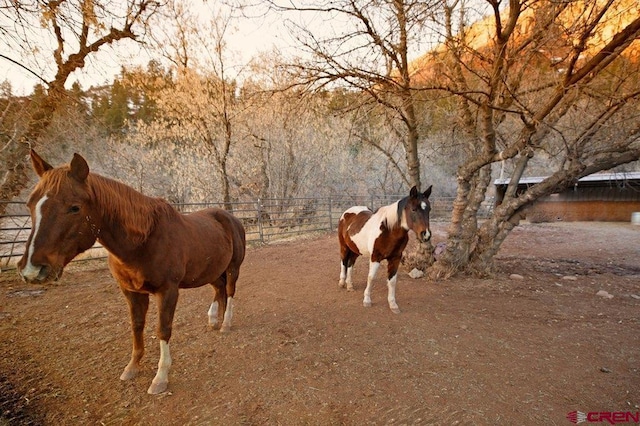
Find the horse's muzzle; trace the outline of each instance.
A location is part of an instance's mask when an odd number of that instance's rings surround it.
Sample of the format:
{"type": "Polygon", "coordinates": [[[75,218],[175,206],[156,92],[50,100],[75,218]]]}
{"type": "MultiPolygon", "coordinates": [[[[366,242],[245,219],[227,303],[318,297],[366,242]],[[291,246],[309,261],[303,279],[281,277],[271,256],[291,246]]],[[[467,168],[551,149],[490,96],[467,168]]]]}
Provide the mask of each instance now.
{"type": "Polygon", "coordinates": [[[61,277],[62,268],[55,268],[49,265],[30,265],[18,271],[24,282],[30,283],[45,283],[49,281],[56,281],[61,277]]]}
{"type": "Polygon", "coordinates": [[[431,233],[430,230],[426,230],[422,232],[421,232],[419,236],[421,242],[425,242],[429,241],[431,237],[431,233]]]}

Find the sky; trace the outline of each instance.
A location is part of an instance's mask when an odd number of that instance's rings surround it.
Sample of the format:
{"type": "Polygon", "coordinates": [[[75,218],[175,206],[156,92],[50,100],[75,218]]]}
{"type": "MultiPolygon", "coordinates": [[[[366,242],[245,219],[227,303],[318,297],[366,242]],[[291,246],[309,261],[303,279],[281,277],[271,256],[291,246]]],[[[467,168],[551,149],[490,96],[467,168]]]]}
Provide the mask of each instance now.
{"type": "MultiPolygon", "coordinates": [[[[93,86],[111,83],[121,70],[122,66],[130,67],[139,65],[145,67],[153,55],[146,48],[131,40],[122,40],[116,44],[91,55],[82,70],[74,72],[66,85],[68,89],[76,80],[86,89],[93,86]]],[[[235,61],[237,66],[247,63],[252,57],[264,52],[269,51],[275,46],[286,49],[291,43],[281,22],[274,16],[260,18],[256,17],[242,19],[235,27],[235,31],[228,36],[230,57],[235,61]]],[[[31,93],[35,85],[41,82],[38,78],[19,66],[4,58],[0,57],[0,82],[10,81],[14,95],[26,95],[31,93]]],[[[20,61],[21,52],[17,49],[1,53],[16,61],[20,61]]],[[[53,80],[53,67],[48,71],[44,69],[38,71],[47,80],[53,80]]],[[[50,55],[53,48],[42,48],[50,55]]],[[[208,12],[204,9],[199,14],[204,17],[208,12]]],[[[34,70],[36,65],[30,65],[34,70]]]]}
{"type": "MultiPolygon", "coordinates": [[[[349,24],[337,13],[327,19],[327,14],[311,12],[297,15],[291,12],[278,14],[251,9],[247,13],[254,14],[235,21],[234,31],[225,37],[229,45],[230,58],[236,63],[225,63],[225,67],[242,66],[258,54],[271,51],[276,46],[280,52],[301,54],[300,50],[296,49],[294,40],[286,28],[285,21],[299,25],[311,31],[316,35],[347,29],[349,24]]],[[[111,46],[107,46],[89,57],[81,70],[74,72],[67,82],[67,89],[77,80],[83,89],[112,83],[115,77],[120,74],[122,67],[146,66],[153,55],[137,43],[130,40],[122,40],[111,46]]],[[[34,85],[42,82],[27,71],[0,56],[0,82],[10,81],[14,95],[27,95],[32,93],[34,85]]],[[[45,54],[44,59],[40,61],[40,69],[30,61],[30,67],[35,70],[48,81],[53,80],[55,67],[52,63],[51,53],[56,48],[51,41],[42,39],[32,43],[45,54]]],[[[202,20],[208,20],[212,14],[211,8],[224,8],[224,2],[213,0],[180,0],[181,4],[189,4],[189,11],[194,11],[202,20]]],[[[5,44],[0,37],[0,53],[18,61],[24,49],[16,48],[7,52],[2,50],[5,44]]],[[[0,14],[0,31],[13,25],[13,17],[0,14]]],[[[432,44],[415,44],[416,50],[413,54],[414,58],[419,56],[429,49],[432,44]]],[[[124,0],[113,0],[120,5],[124,4],[124,0]]],[[[264,5],[258,0],[257,5],[264,5]]],[[[36,20],[35,27],[39,24],[36,20]]]]}

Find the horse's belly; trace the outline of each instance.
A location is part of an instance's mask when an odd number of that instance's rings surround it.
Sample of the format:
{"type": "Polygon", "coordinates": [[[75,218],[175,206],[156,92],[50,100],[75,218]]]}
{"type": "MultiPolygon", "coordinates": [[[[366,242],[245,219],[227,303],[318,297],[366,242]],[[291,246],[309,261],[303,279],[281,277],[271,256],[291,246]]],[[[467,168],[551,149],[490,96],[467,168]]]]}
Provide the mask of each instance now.
{"type": "Polygon", "coordinates": [[[230,253],[219,253],[217,255],[194,257],[187,263],[184,276],[180,283],[180,288],[193,288],[208,284],[212,284],[220,278],[227,270],[231,261],[231,257],[230,253]]]}
{"type": "Polygon", "coordinates": [[[187,289],[200,287],[204,285],[212,283],[212,282],[216,280],[201,280],[191,279],[187,279],[182,281],[179,283],[179,288],[187,289]]]}
{"type": "Polygon", "coordinates": [[[220,271],[218,270],[213,270],[211,271],[204,271],[200,274],[193,274],[188,271],[180,281],[179,284],[179,288],[194,288],[202,286],[207,284],[211,284],[218,280],[225,270],[220,271]]]}
{"type": "Polygon", "coordinates": [[[350,247],[352,251],[356,252],[364,256],[370,256],[370,250],[368,246],[368,241],[365,235],[360,233],[350,237],[352,244],[356,247],[350,247]],[[354,250],[354,248],[357,249],[358,250],[354,250]]]}

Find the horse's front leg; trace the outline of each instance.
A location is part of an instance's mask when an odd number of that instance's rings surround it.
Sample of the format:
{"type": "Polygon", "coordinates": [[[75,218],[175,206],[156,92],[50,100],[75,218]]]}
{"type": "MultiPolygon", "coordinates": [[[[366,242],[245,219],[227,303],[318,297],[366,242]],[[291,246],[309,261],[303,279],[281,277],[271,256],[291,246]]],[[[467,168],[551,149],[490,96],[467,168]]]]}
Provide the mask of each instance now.
{"type": "Polygon", "coordinates": [[[398,314],[401,312],[396,302],[395,292],[396,292],[397,277],[397,273],[401,259],[401,257],[397,257],[399,258],[388,259],[388,279],[387,283],[388,289],[388,300],[389,306],[392,312],[398,314]]]}
{"type": "Polygon", "coordinates": [[[140,361],[144,353],[144,344],[143,335],[149,302],[149,298],[148,294],[132,292],[122,288],[122,291],[128,303],[130,311],[130,317],[132,333],[132,339],[133,345],[131,359],[126,367],[120,377],[121,380],[130,380],[136,376],[140,369],[140,361]]]}
{"type": "Polygon", "coordinates": [[[168,383],[168,376],[172,361],[169,346],[169,342],[172,331],[172,324],[178,297],[178,285],[171,283],[163,291],[156,294],[158,309],[158,325],[157,334],[160,341],[160,358],[158,364],[158,370],[147,392],[150,394],[158,394],[163,392],[167,389],[168,383]]]}
{"type": "Polygon", "coordinates": [[[364,292],[363,307],[370,307],[372,303],[371,300],[371,293],[373,289],[373,283],[377,272],[381,262],[370,261],[369,270],[367,280],[367,285],[364,292]]]}

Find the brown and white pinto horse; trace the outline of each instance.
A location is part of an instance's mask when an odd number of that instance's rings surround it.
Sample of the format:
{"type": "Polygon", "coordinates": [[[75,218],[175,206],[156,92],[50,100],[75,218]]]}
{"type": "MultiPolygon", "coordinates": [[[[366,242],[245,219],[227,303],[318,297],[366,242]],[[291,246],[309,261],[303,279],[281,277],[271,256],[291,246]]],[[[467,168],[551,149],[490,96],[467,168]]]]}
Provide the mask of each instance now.
{"type": "Polygon", "coordinates": [[[35,152],[31,151],[32,166],[40,178],[27,203],[33,224],[25,252],[18,264],[19,274],[28,282],[45,282],[59,279],[65,266],[78,254],[88,249],[98,240],[109,252],[109,267],[129,305],[133,339],[132,357],[120,378],[124,380],[132,379],[138,373],[144,350],[143,334],[150,294],[156,297],[158,309],[157,335],[160,341],[160,357],[157,373],[147,392],[156,395],[166,390],[171,362],[169,347],[173,319],[180,288],[191,288],[212,284],[216,294],[208,312],[210,324],[224,332],[230,329],[233,310],[233,300],[240,267],[245,255],[245,232],[241,223],[229,213],[220,209],[207,209],[184,216],[162,199],[148,197],[121,183],[90,172],[86,160],[76,153],[69,165],[53,168],[35,152]]]}
{"type": "Polygon", "coordinates": [[[352,274],[354,263],[359,255],[369,256],[370,262],[366,288],[364,292],[363,306],[371,307],[371,293],[375,276],[382,260],[387,260],[387,271],[388,301],[390,309],[395,313],[400,313],[395,296],[397,277],[397,272],[403,252],[408,242],[408,231],[412,229],[421,241],[428,241],[431,236],[429,222],[431,185],[424,193],[419,193],[415,185],[410,191],[410,195],[392,204],[381,207],[375,213],[365,206],[359,206],[351,207],[342,214],[338,227],[338,236],[340,245],[341,267],[339,285],[353,292],[352,274]]]}

